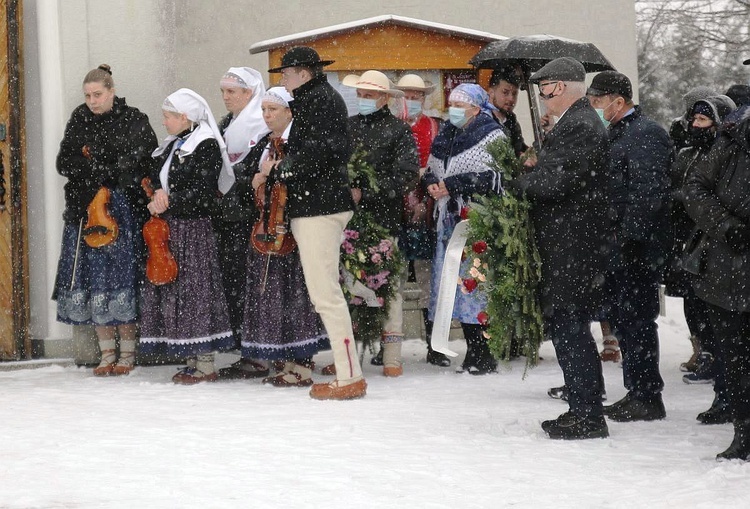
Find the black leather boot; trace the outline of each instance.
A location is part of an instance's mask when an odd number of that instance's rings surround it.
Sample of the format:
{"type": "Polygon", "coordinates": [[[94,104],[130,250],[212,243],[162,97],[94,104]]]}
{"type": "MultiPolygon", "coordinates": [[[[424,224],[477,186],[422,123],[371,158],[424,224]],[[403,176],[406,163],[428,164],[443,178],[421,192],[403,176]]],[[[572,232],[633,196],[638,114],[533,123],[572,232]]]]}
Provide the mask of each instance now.
{"type": "Polygon", "coordinates": [[[462,365],[462,371],[467,371],[473,375],[483,375],[496,372],[497,368],[497,361],[492,354],[489,349],[486,338],[482,334],[482,326],[477,324],[468,324],[462,323],[462,328],[467,344],[467,352],[466,357],[462,365]]]}
{"type": "Polygon", "coordinates": [[[741,421],[735,421],[734,426],[735,431],[733,440],[728,449],[717,455],[716,460],[726,460],[739,459],[745,461],[747,461],[750,454],[750,420],[743,420],[741,421]]]}
{"type": "Polygon", "coordinates": [[[429,321],[427,317],[427,309],[423,309],[423,313],[426,336],[427,348],[427,353],[426,362],[433,365],[443,367],[447,367],[451,365],[450,359],[445,355],[439,352],[434,351],[431,346],[431,337],[433,326],[433,322],[429,321]]]}
{"type": "Polygon", "coordinates": [[[732,422],[732,418],[730,409],[730,405],[726,397],[721,394],[716,394],[711,406],[709,409],[698,414],[697,420],[703,424],[723,424],[732,422]]]}

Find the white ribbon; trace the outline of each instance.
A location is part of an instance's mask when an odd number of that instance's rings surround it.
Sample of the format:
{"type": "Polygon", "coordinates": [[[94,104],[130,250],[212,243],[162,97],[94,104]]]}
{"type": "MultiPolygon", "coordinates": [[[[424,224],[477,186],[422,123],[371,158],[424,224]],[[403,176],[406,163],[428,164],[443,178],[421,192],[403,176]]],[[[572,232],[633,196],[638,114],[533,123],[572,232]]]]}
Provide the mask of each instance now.
{"type": "Polygon", "coordinates": [[[455,301],[456,288],[460,270],[462,254],[467,240],[468,220],[462,220],[455,227],[446,249],[441,275],[431,339],[432,349],[450,357],[457,357],[458,353],[450,350],[448,346],[450,329],[455,301]]]}

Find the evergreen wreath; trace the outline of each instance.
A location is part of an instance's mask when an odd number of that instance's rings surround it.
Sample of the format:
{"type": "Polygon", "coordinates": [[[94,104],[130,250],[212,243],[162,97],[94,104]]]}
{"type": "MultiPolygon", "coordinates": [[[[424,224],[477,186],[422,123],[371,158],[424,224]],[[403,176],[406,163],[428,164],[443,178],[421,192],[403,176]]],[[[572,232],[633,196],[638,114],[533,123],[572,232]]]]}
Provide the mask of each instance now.
{"type": "MultiPolygon", "coordinates": [[[[478,321],[484,326],[490,349],[497,358],[510,359],[511,342],[515,339],[527,361],[527,368],[537,364],[540,345],[543,339],[543,323],[541,309],[536,293],[541,277],[541,261],[534,239],[534,230],[530,215],[530,203],[523,197],[517,197],[509,193],[501,195],[475,196],[468,213],[469,227],[465,256],[472,261],[468,277],[461,281],[463,292],[471,292],[478,288],[488,296],[487,308],[478,314],[478,321]]],[[[504,183],[524,172],[522,163],[507,140],[499,138],[489,143],[486,148],[492,159],[488,166],[500,173],[504,183]]]]}

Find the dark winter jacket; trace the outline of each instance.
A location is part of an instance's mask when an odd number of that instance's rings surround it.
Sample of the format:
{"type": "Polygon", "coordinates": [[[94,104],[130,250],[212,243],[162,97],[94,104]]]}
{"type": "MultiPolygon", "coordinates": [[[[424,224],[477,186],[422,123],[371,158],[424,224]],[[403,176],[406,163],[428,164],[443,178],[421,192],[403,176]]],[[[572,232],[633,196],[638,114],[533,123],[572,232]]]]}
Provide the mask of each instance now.
{"type": "Polygon", "coordinates": [[[371,213],[377,223],[389,230],[392,236],[397,235],[401,226],[403,207],[403,199],[411,183],[417,180],[419,169],[416,145],[411,129],[407,123],[394,117],[386,106],[369,115],[356,115],[349,118],[349,129],[351,144],[354,150],[361,148],[364,152],[364,160],[375,172],[377,184],[379,188],[377,193],[370,189],[366,182],[353,183],[352,187],[359,187],[362,191],[362,198],[358,205],[361,210],[371,213]]]}
{"type": "Polygon", "coordinates": [[[568,109],[559,121],[549,132],[538,155],[537,165],[528,173],[509,183],[512,188],[525,193],[532,203],[532,217],[535,229],[535,238],[542,262],[542,279],[539,297],[544,314],[549,316],[557,310],[588,316],[599,311],[606,301],[604,290],[605,272],[609,246],[609,235],[606,216],[607,170],[609,163],[609,143],[606,129],[586,98],[581,98],[568,109]]]}
{"type": "Polygon", "coordinates": [[[741,225],[750,226],[750,111],[736,125],[720,135],[706,158],[697,165],[695,172],[689,175],[685,187],[685,206],[689,215],[706,235],[702,251],[702,261],[699,275],[695,278],[693,287],[697,296],[709,303],[731,311],[740,312],[750,312],[750,251],[737,252],[730,249],[726,236],[728,230],[741,225]]]}
{"type": "MultiPolygon", "coordinates": [[[[222,165],[222,158],[217,139],[209,138],[202,141],[192,153],[188,155],[181,161],[177,154],[172,158],[168,180],[169,188],[169,207],[163,216],[167,217],[185,219],[206,218],[217,218],[219,213],[218,194],[218,179],[222,165]]],[[[156,158],[157,164],[151,176],[151,180],[154,190],[161,189],[159,173],[170,152],[175,151],[175,139],[163,153],[156,158]]],[[[182,132],[178,137],[183,139],[189,136],[190,131],[182,132]]]]}
{"type": "Polygon", "coordinates": [[[141,180],[150,173],[154,163],[150,155],[157,145],[157,139],[146,115],[135,108],[128,106],[124,98],[115,97],[113,107],[109,112],[95,116],[85,104],[76,107],[68,121],[57,158],[57,172],[68,179],[64,187],[65,195],[65,208],[63,217],[66,222],[77,222],[85,216],[87,207],[101,186],[123,189],[138,220],[143,221],[149,216],[146,207],[147,201],[141,185],[141,180]],[[89,157],[84,156],[84,146],[88,147],[89,157]]]}
{"type": "Polygon", "coordinates": [[[294,90],[294,100],[290,105],[294,118],[287,145],[288,151],[279,168],[281,177],[288,186],[288,210],[290,218],[327,215],[354,210],[354,205],[348,181],[347,165],[351,152],[349,145],[347,111],[344,100],[327,81],[325,75],[318,75],[294,90]]]}
{"type": "MultiPolygon", "coordinates": [[[[609,189],[610,217],[615,227],[615,248],[638,254],[638,261],[650,267],[653,271],[661,273],[666,259],[666,254],[672,242],[669,214],[670,195],[669,186],[669,172],[672,160],[672,146],[667,132],[655,122],[643,115],[639,107],[635,106],[634,111],[609,127],[610,148],[609,189]]],[[[615,261],[623,262],[620,256],[616,256],[615,261]]]]}
{"type": "Polygon", "coordinates": [[[250,217],[252,221],[256,221],[260,215],[255,204],[255,192],[252,187],[252,181],[255,175],[260,172],[259,164],[264,151],[271,139],[271,133],[267,133],[252,148],[248,154],[242,162],[243,167],[242,171],[243,191],[237,195],[240,200],[243,207],[250,210],[250,217]]]}
{"type": "MultiPolygon", "coordinates": [[[[442,178],[450,197],[447,207],[449,212],[457,216],[461,213],[458,203],[470,203],[473,195],[484,195],[503,192],[498,172],[488,167],[485,161],[486,149],[483,147],[497,137],[502,136],[502,130],[494,119],[485,114],[480,114],[464,128],[458,128],[449,122],[443,124],[431,147],[431,158],[439,159],[440,173],[444,173],[446,168],[455,164],[466,170],[442,178]],[[475,150],[480,147],[479,153],[475,150]]],[[[424,191],[430,185],[439,183],[441,179],[436,174],[438,168],[430,167],[421,180],[424,191]]]]}
{"type": "Polygon", "coordinates": [[[696,228],[695,222],[690,217],[685,209],[684,185],[688,177],[702,160],[707,157],[711,146],[695,147],[687,146],[678,153],[670,171],[671,193],[672,202],[670,212],[670,220],[673,237],[673,245],[668,257],[664,280],[667,295],[679,297],[687,296],[692,285],[691,280],[691,275],[682,269],[682,259],[686,243],[696,228]]]}
{"type": "Polygon", "coordinates": [[[501,126],[508,137],[514,149],[516,155],[518,156],[527,150],[528,148],[524,141],[521,126],[518,122],[516,115],[513,112],[505,113],[506,118],[505,122],[500,122],[496,116],[495,118],[501,126]]]}
{"type": "MultiPolygon", "coordinates": [[[[252,194],[252,189],[251,182],[254,171],[248,168],[246,161],[244,160],[237,163],[232,166],[235,174],[235,182],[228,192],[223,195],[220,200],[221,214],[221,220],[225,222],[246,222],[252,220],[255,215],[255,208],[252,201],[248,204],[242,197],[248,193],[252,194]]],[[[229,125],[233,117],[232,113],[228,113],[221,121],[218,126],[222,136],[229,125]]]]}

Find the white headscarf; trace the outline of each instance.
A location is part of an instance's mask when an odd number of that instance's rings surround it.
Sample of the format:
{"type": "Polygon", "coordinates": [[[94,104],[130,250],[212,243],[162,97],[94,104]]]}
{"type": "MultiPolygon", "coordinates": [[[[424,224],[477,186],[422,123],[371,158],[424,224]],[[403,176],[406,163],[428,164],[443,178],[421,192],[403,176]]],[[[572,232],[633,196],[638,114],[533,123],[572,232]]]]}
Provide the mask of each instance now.
{"type": "MultiPolygon", "coordinates": [[[[186,88],[182,88],[166,97],[162,109],[169,111],[185,114],[190,121],[198,125],[179,148],[179,156],[184,157],[192,153],[202,141],[211,138],[216,139],[220,148],[224,166],[230,166],[226,145],[221,135],[211,110],[204,98],[192,90],[186,88]]],[[[222,172],[219,178],[219,190],[224,193],[230,189],[234,182],[234,175],[226,176],[222,167],[222,172]]],[[[153,152],[151,156],[160,156],[178,136],[168,135],[163,141],[159,147],[153,152]]],[[[171,153],[162,169],[162,173],[168,172],[171,161],[171,153]]]]}
{"type": "Polygon", "coordinates": [[[233,164],[242,160],[253,146],[269,131],[263,119],[261,103],[266,90],[260,73],[252,68],[244,67],[232,67],[225,74],[219,83],[223,87],[234,87],[252,90],[252,96],[250,101],[232,121],[224,132],[224,138],[226,142],[229,157],[233,164]]]}

